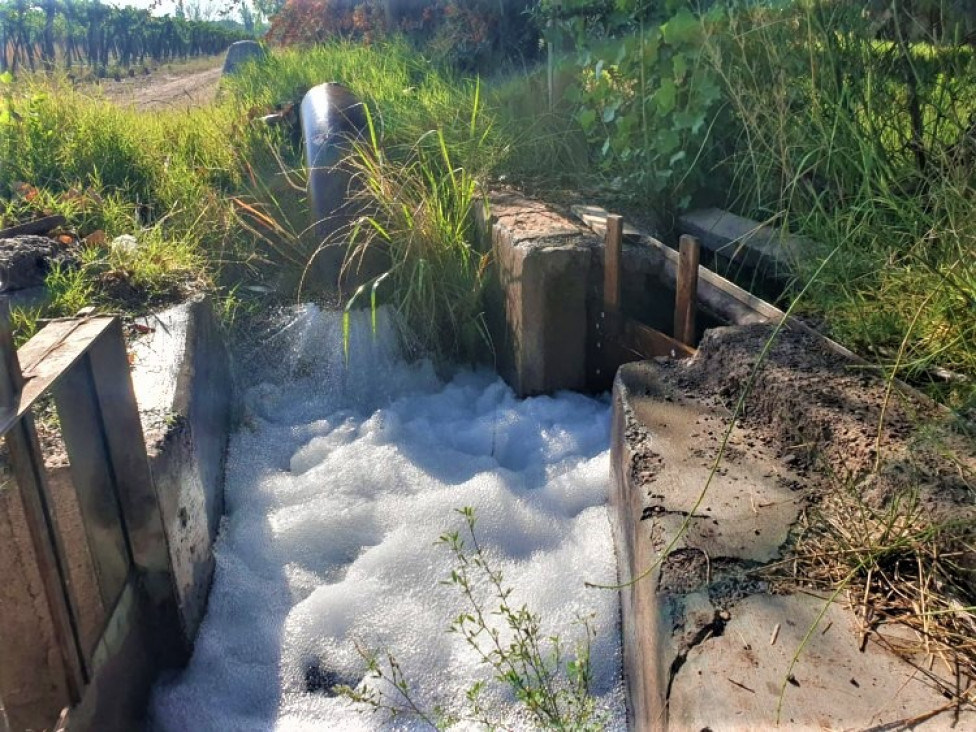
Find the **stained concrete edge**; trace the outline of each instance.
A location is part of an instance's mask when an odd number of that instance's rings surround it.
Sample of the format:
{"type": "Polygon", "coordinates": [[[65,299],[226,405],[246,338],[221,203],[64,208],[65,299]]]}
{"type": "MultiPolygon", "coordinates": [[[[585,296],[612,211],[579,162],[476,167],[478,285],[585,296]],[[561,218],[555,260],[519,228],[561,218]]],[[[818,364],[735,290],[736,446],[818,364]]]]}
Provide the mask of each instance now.
{"type": "Polygon", "coordinates": [[[595,248],[600,243],[589,231],[540,202],[511,191],[488,193],[488,210],[477,209],[481,233],[492,253],[493,271],[487,294],[488,320],[497,356],[497,370],[520,397],[554,392],[563,389],[585,390],[587,378],[587,284],[595,248]]]}
{"type": "MultiPolygon", "coordinates": [[[[623,365],[614,383],[611,455],[611,513],[621,584],[623,658],[631,730],[771,728],[778,724],[806,728],[896,728],[910,724],[935,729],[953,726],[952,708],[926,675],[871,640],[861,652],[856,618],[845,604],[809,594],[775,594],[749,570],[776,559],[802,503],[788,465],[739,427],[732,434],[732,445],[746,456],[723,465],[706,495],[698,502],[716,445],[730,414],[715,414],[669,384],[652,361],[623,365]]],[[[962,725],[976,724],[976,714],[963,712],[962,725]]]]}
{"type": "Polygon", "coordinates": [[[154,315],[139,319],[138,324],[148,331],[133,342],[133,384],[143,424],[151,470],[160,502],[180,605],[180,615],[186,643],[191,646],[203,617],[215,566],[213,549],[224,508],[223,480],[226,446],[233,419],[234,389],[228,351],[209,299],[201,296],[154,315]]]}

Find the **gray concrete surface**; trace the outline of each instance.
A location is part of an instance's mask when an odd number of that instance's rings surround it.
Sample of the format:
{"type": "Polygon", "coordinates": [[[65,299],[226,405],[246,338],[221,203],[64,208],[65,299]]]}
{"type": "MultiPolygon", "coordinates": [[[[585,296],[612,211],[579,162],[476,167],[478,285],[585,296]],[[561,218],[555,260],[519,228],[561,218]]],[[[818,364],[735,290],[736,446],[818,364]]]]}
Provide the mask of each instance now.
{"type": "MultiPolygon", "coordinates": [[[[862,654],[854,616],[843,604],[808,595],[775,595],[750,571],[777,559],[805,499],[801,480],[790,471],[789,461],[773,452],[752,431],[734,428],[723,459],[706,493],[702,494],[731,414],[712,403],[705,405],[677,386],[652,362],[623,365],[616,378],[613,400],[611,504],[621,583],[630,581],[661,560],[649,576],[621,590],[624,661],[631,727],[638,730],[767,729],[779,723],[789,728],[895,728],[917,718],[934,728],[947,728],[954,721],[946,701],[925,675],[871,642],[862,654]],[[805,648],[801,649],[803,637],[816,625],[805,648]],[[799,651],[799,661],[791,673],[790,661],[799,651]],[[782,710],[777,720],[777,706],[783,693],[782,710]]],[[[976,724],[976,715],[964,714],[962,728],[976,724]]]]}
{"type": "Polygon", "coordinates": [[[158,314],[139,319],[142,326],[151,330],[132,344],[133,384],[143,423],[152,474],[160,501],[180,602],[181,621],[188,642],[192,642],[204,614],[214,568],[213,546],[224,507],[223,480],[225,452],[233,411],[234,389],[225,345],[208,299],[198,298],[158,314]]]}
{"type": "Polygon", "coordinates": [[[223,75],[233,74],[236,71],[244,64],[250,61],[261,61],[268,55],[264,47],[256,41],[250,40],[242,40],[234,43],[229,47],[227,52],[222,70],[223,75]]]}
{"type": "Polygon", "coordinates": [[[786,234],[780,230],[717,208],[690,211],[678,219],[678,233],[695,236],[700,242],[704,251],[712,255],[711,263],[716,270],[739,279],[747,275],[777,283],[781,286],[795,275],[801,256],[811,257],[812,243],[799,237],[786,234]]]}

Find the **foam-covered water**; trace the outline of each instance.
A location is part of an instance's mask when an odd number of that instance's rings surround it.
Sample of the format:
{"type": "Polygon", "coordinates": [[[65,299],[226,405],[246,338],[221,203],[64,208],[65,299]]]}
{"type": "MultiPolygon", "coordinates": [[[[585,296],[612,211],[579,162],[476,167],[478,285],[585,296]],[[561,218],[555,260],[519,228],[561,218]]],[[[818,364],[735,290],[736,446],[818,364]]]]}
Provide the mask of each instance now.
{"type": "MultiPolygon", "coordinates": [[[[355,645],[394,653],[420,704],[463,711],[463,694],[474,681],[491,676],[460,636],[446,632],[453,618],[467,608],[457,588],[442,584],[455,563],[449,551],[435,542],[444,531],[464,528],[456,508],[474,506],[481,544],[514,593],[512,604],[525,603],[542,617],[545,632],[571,640],[583,634],[575,620],[592,614],[594,691],[609,715],[608,727],[624,727],[617,592],[584,588],[583,581],[612,582],[616,576],[607,510],[609,410],[607,402],[574,394],[519,400],[493,373],[463,371],[444,383],[426,363],[408,365],[399,359],[390,323],[382,316],[376,338],[364,320],[353,325],[349,367],[344,367],[339,316],[308,307],[290,325],[284,337],[273,343],[290,378],[254,386],[246,395],[246,422],[230,443],[226,492],[227,510],[216,549],[217,569],[208,609],[189,668],[155,687],[151,710],[154,729],[169,731],[376,729],[386,721],[315,688],[362,682],[366,667],[355,645]]],[[[498,720],[519,727],[518,709],[505,690],[493,690],[486,699],[498,720]]]]}

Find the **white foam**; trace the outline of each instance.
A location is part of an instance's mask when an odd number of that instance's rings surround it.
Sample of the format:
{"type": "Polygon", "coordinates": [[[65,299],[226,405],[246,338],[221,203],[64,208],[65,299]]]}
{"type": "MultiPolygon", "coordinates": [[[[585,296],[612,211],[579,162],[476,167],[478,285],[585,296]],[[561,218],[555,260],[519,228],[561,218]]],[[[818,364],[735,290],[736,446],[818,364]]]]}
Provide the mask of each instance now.
{"type": "MultiPolygon", "coordinates": [[[[595,692],[612,728],[624,727],[617,592],[584,588],[584,580],[612,583],[616,575],[607,511],[609,408],[607,402],[572,394],[519,401],[493,373],[462,371],[445,384],[426,363],[408,365],[399,359],[393,329],[385,313],[374,336],[364,315],[353,325],[348,368],[344,363],[339,316],[306,307],[292,323],[282,355],[292,377],[279,384],[262,384],[247,393],[245,426],[233,437],[228,456],[227,512],[216,549],[218,567],[207,614],[189,668],[155,687],[151,710],[154,729],[163,731],[377,729],[386,718],[363,714],[343,699],[308,691],[308,669],[314,665],[331,680],[357,685],[366,670],[354,644],[395,654],[419,704],[462,711],[464,690],[491,675],[460,636],[445,631],[466,605],[456,587],[443,585],[455,562],[449,550],[434,543],[444,531],[464,528],[457,507],[475,507],[479,542],[514,594],[510,603],[525,603],[542,618],[544,635],[557,633],[569,643],[583,635],[576,619],[589,616],[596,634],[592,650],[595,692]]],[[[506,689],[489,692],[497,720],[519,727],[525,722],[506,689]]]]}

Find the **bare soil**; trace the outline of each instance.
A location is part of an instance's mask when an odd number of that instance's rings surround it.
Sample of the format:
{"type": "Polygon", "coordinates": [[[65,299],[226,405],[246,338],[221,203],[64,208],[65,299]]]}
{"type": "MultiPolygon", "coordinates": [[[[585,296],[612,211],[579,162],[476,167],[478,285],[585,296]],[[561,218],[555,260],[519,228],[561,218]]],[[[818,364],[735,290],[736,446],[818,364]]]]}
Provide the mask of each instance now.
{"type": "Polygon", "coordinates": [[[223,56],[192,61],[185,64],[168,65],[146,74],[136,72],[133,77],[123,76],[119,82],[109,78],[100,81],[98,85],[105,97],[122,106],[131,106],[141,110],[170,109],[187,109],[206,105],[214,100],[221,75],[223,56]]]}
{"type": "MultiPolygon", "coordinates": [[[[777,337],[758,373],[741,415],[741,424],[764,435],[805,478],[829,485],[856,486],[865,502],[880,508],[909,489],[918,489],[933,509],[976,506],[976,446],[965,433],[966,427],[933,402],[895,382],[891,390],[876,370],[831,351],[824,341],[811,334],[784,329],[777,337]]],[[[705,334],[696,359],[666,365],[679,387],[703,397],[716,399],[729,409],[734,409],[773,330],[769,325],[711,329],[705,334]]]]}

